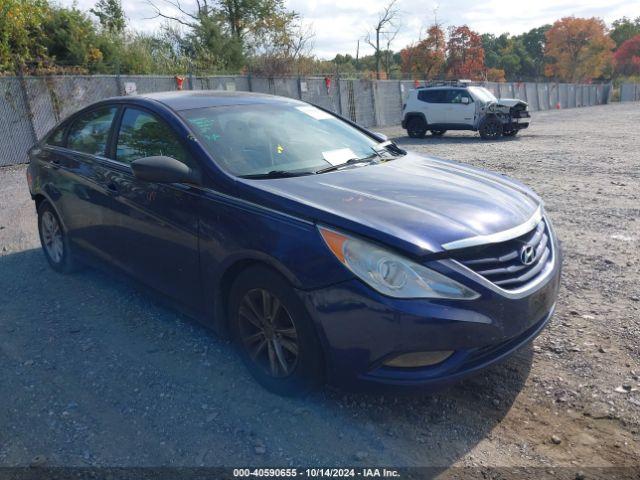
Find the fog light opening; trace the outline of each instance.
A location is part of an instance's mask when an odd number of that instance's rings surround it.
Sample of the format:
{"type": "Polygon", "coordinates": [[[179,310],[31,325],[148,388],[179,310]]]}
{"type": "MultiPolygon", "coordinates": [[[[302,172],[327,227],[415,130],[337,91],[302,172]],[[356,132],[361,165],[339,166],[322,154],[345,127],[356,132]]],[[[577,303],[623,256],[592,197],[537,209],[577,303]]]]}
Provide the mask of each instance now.
{"type": "Polygon", "coordinates": [[[383,363],[386,366],[397,368],[417,368],[431,366],[441,363],[452,355],[455,351],[432,351],[430,352],[416,352],[401,354],[383,363]]]}

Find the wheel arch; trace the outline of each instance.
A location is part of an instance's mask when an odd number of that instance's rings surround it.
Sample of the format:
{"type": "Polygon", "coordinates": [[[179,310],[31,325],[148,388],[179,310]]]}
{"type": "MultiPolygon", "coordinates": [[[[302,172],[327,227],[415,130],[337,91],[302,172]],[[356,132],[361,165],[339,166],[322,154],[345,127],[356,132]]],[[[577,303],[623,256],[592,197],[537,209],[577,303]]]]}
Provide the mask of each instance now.
{"type": "Polygon", "coordinates": [[[67,227],[64,219],[56,205],[54,201],[50,197],[44,190],[40,190],[36,193],[31,195],[32,199],[35,203],[36,212],[38,212],[41,206],[44,202],[48,202],[52,209],[53,209],[65,232],[68,232],[67,227]]]}
{"type": "MultiPolygon", "coordinates": [[[[220,278],[219,283],[217,309],[216,316],[218,320],[217,333],[227,339],[233,339],[232,327],[230,323],[229,302],[233,285],[237,278],[248,270],[255,268],[262,268],[271,272],[282,278],[291,288],[304,315],[310,322],[310,333],[315,339],[319,348],[318,352],[319,356],[318,371],[321,384],[326,382],[330,366],[327,357],[328,341],[323,330],[310,312],[305,292],[301,291],[295,280],[287,273],[287,269],[279,264],[277,260],[271,261],[257,258],[240,259],[229,265],[220,278]]],[[[274,293],[279,292],[275,288],[274,293]]]]}
{"type": "Polygon", "coordinates": [[[39,210],[41,204],[45,201],[49,201],[45,195],[41,193],[37,193],[37,194],[32,195],[32,199],[35,203],[36,211],[39,210]]]}
{"type": "Polygon", "coordinates": [[[266,255],[252,252],[231,260],[221,268],[221,272],[214,286],[215,293],[214,297],[213,326],[216,331],[225,337],[229,337],[229,298],[233,284],[240,274],[247,269],[256,266],[262,266],[271,270],[285,278],[294,288],[300,288],[300,283],[293,273],[287,268],[275,259],[266,255]]]}
{"type": "Polygon", "coordinates": [[[428,122],[426,117],[424,113],[422,112],[409,112],[405,114],[405,119],[404,117],[405,126],[411,119],[416,118],[418,118],[424,122],[426,127],[428,126],[428,122]]]}

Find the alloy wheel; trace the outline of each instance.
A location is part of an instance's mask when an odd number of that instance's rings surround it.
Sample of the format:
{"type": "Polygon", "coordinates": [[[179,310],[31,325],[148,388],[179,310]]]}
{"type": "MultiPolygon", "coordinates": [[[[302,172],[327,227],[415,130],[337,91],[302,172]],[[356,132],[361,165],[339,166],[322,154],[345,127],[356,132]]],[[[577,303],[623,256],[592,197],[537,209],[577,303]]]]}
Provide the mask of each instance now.
{"type": "Polygon", "coordinates": [[[47,210],[42,214],[41,225],[42,236],[45,249],[48,255],[53,262],[57,264],[62,262],[64,255],[64,246],[62,232],[58,221],[54,214],[47,210]]]}
{"type": "Polygon", "coordinates": [[[290,314],[278,298],[270,292],[264,289],[254,289],[247,292],[240,303],[238,315],[239,319],[240,335],[242,344],[252,361],[268,374],[273,377],[286,377],[292,374],[297,366],[299,355],[298,333],[290,314]]]}

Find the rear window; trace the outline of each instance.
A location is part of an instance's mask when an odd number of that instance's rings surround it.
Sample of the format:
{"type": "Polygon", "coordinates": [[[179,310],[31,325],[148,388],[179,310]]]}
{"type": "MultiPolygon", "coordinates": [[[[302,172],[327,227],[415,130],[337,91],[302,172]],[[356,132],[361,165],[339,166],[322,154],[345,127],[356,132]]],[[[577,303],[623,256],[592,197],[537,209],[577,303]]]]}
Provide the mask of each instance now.
{"type": "Polygon", "coordinates": [[[61,126],[50,133],[45,142],[47,145],[63,147],[65,146],[65,130],[66,126],[61,126]]]}
{"type": "Polygon", "coordinates": [[[93,155],[104,156],[112,123],[116,112],[116,107],[103,107],[85,113],[79,116],[70,127],[67,140],[68,148],[75,151],[93,155]]]}

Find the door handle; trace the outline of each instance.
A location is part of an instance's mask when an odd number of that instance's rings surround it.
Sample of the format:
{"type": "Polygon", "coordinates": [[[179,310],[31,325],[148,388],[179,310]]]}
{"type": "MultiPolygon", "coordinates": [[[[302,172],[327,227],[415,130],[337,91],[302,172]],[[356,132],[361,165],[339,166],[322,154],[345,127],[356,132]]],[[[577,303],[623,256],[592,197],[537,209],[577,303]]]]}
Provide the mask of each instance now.
{"type": "Polygon", "coordinates": [[[109,182],[107,185],[107,192],[112,195],[114,195],[118,193],[118,189],[117,185],[113,182],[109,182]]]}

